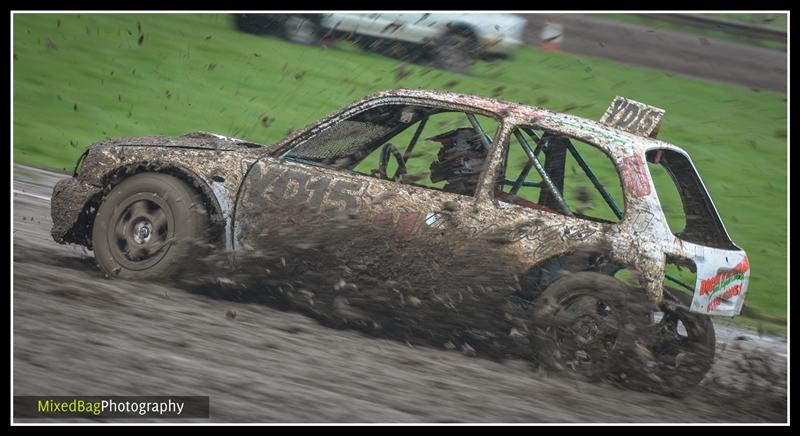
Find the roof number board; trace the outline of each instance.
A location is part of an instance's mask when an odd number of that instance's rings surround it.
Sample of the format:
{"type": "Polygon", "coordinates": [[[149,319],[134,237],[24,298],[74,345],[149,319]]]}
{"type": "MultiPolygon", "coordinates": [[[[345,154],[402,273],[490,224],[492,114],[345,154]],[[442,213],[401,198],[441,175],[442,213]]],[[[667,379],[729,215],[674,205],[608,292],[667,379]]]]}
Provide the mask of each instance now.
{"type": "Polygon", "coordinates": [[[655,138],[657,136],[665,110],[622,97],[616,96],[601,119],[601,123],[605,125],[623,130],[636,135],[655,138]]]}

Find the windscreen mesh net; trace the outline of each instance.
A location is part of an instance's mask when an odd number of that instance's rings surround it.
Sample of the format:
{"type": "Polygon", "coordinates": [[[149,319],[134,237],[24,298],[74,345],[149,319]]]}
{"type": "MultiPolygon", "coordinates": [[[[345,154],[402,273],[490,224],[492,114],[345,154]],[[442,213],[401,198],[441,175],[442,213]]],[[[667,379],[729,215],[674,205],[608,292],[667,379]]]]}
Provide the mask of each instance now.
{"type": "Polygon", "coordinates": [[[311,138],[298,146],[287,155],[293,158],[318,162],[330,162],[368,153],[370,147],[397,128],[395,124],[379,124],[367,121],[346,120],[342,121],[311,138]]]}

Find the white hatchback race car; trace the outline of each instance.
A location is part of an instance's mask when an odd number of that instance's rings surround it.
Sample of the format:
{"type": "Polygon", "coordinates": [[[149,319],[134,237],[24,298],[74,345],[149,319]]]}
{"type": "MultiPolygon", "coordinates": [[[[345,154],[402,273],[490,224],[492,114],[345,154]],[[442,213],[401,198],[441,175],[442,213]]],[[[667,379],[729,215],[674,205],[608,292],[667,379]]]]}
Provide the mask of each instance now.
{"type": "Polygon", "coordinates": [[[650,388],[678,394],[699,383],[713,364],[716,337],[709,315],[736,316],[742,309],[751,272],[747,254],[731,240],[690,156],[677,146],[655,139],[665,111],[617,96],[600,121],[479,96],[399,88],[366,97],[270,146],[199,132],[177,137],[110,138],[90,146],[79,161],[74,176],[58,182],[52,197],[53,237],[57,242],[81,244],[92,249],[99,266],[108,276],[132,280],[167,279],[204,272],[199,262],[215,254],[236,264],[233,272],[251,269],[240,284],[328,320],[362,323],[365,313],[389,314],[362,328],[422,335],[434,343],[467,343],[481,355],[496,349],[534,352],[549,366],[595,377],[647,380],[650,388]],[[679,228],[669,222],[654,175],[660,171],[675,191],[685,219],[679,228]],[[695,274],[687,281],[669,274],[668,265],[679,266],[695,274]],[[279,271],[285,271],[286,280],[273,283],[279,271]],[[664,286],[665,277],[684,289],[664,286]]]}
{"type": "Polygon", "coordinates": [[[466,71],[476,58],[508,57],[516,47],[520,46],[527,20],[514,14],[426,13],[380,13],[374,14],[332,13],[328,14],[240,14],[235,17],[237,27],[241,30],[253,33],[271,33],[280,35],[291,41],[304,44],[314,44],[325,38],[336,37],[351,40],[363,47],[406,59],[411,58],[426,57],[439,67],[458,72],[466,71]]]}

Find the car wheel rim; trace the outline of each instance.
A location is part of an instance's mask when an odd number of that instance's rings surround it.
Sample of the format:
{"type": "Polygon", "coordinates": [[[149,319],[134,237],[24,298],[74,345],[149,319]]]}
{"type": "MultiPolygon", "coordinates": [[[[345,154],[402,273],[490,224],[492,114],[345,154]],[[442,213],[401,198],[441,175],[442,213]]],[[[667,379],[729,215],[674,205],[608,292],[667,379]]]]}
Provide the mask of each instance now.
{"type": "Polygon", "coordinates": [[[668,370],[676,370],[689,373],[697,372],[704,368],[706,360],[705,355],[709,353],[701,339],[702,335],[702,327],[694,323],[691,317],[676,311],[666,309],[662,312],[654,314],[655,324],[651,326],[650,338],[651,342],[650,348],[656,360],[668,370]]]}
{"type": "Polygon", "coordinates": [[[174,220],[171,212],[163,200],[153,195],[139,194],[129,199],[118,207],[112,220],[113,226],[110,233],[110,240],[111,254],[114,259],[121,267],[132,270],[143,270],[151,267],[160,261],[168,251],[174,232],[174,220]]]}
{"type": "Polygon", "coordinates": [[[550,320],[548,329],[552,340],[556,347],[557,357],[561,364],[581,373],[590,373],[603,369],[616,345],[621,324],[618,311],[610,304],[595,295],[587,294],[581,294],[562,301],[550,320]]]}
{"type": "Polygon", "coordinates": [[[294,42],[305,44],[309,44],[313,42],[315,36],[313,23],[307,19],[293,17],[286,20],[286,24],[287,38],[294,42]]]}

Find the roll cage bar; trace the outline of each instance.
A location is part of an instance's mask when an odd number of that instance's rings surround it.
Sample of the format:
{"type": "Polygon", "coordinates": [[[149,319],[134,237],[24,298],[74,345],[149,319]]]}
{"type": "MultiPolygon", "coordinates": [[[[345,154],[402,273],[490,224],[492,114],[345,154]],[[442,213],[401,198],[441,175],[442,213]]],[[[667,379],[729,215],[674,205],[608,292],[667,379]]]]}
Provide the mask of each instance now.
{"type": "MultiPolygon", "coordinates": [[[[508,153],[504,156],[499,184],[506,186],[511,185],[510,195],[516,195],[523,186],[540,188],[549,190],[559,208],[569,216],[574,217],[574,215],[566,203],[560,190],[538,158],[539,154],[543,152],[547,155],[551,144],[551,140],[555,138],[563,138],[566,150],[570,153],[618,219],[622,219],[623,213],[609,193],[580,154],[568,137],[559,135],[559,136],[546,132],[540,136],[535,133],[531,127],[521,126],[515,129],[514,134],[529,159],[515,180],[505,178],[508,153]],[[530,181],[526,179],[532,168],[536,169],[542,179],[538,181],[530,181]],[[532,149],[523,132],[535,143],[536,147],[532,149]]],[[[690,291],[695,290],[692,286],[669,274],[665,274],[666,279],[690,291]]],[[[563,174],[564,167],[563,163],[559,168],[563,174]]],[[[540,197],[546,195],[544,190],[540,197]]]]}

